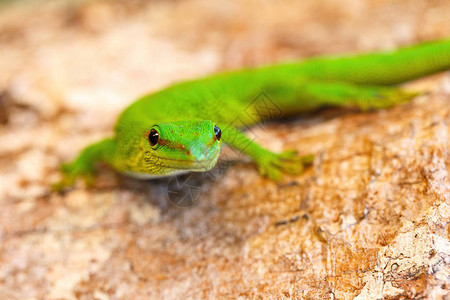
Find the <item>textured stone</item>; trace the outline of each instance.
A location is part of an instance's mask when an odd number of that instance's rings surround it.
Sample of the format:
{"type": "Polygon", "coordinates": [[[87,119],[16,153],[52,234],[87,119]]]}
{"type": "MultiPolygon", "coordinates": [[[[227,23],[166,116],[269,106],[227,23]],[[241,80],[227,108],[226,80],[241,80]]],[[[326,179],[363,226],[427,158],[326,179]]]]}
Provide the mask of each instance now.
{"type": "Polygon", "coordinates": [[[289,299],[448,299],[450,284],[450,158],[450,76],[442,74],[409,84],[407,88],[426,92],[412,102],[389,110],[364,113],[346,110],[326,110],[314,115],[268,124],[251,130],[259,142],[274,150],[296,149],[302,154],[315,153],[315,164],[299,177],[286,176],[280,184],[260,178],[255,168],[228,148],[223,156],[234,159],[206,175],[197,174],[181,178],[196,185],[194,205],[186,208],[174,206],[166,194],[172,187],[170,179],[145,182],[124,178],[103,167],[96,188],[86,189],[81,183],[63,195],[50,193],[49,185],[58,178],[58,162],[73,158],[82,147],[111,132],[116,117],[135,97],[179,80],[201,76],[218,70],[269,63],[320,54],[389,49],[406,44],[443,37],[450,32],[450,6],[447,0],[361,1],[308,0],[258,1],[103,1],[31,3],[19,2],[2,7],[0,15],[0,124],[0,299],[169,299],[256,298],[289,299]]]}

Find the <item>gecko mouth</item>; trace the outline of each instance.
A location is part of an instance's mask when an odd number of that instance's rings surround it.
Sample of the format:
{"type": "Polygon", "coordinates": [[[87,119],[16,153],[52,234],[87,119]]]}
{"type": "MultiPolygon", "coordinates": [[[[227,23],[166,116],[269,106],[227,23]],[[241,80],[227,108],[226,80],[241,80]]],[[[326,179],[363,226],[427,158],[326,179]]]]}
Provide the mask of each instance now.
{"type": "Polygon", "coordinates": [[[160,157],[156,157],[159,159],[154,164],[158,166],[163,167],[170,168],[176,170],[182,170],[201,171],[205,171],[209,170],[214,167],[217,161],[218,157],[210,159],[194,161],[179,159],[166,158],[160,157]]]}

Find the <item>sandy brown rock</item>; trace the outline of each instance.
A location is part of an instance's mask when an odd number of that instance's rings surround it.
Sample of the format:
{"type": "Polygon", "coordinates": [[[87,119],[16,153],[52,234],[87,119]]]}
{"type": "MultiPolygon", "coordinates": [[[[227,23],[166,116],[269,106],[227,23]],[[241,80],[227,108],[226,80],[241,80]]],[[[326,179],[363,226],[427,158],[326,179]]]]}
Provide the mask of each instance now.
{"type": "Polygon", "coordinates": [[[49,185],[58,178],[58,163],[73,158],[84,145],[111,133],[117,114],[136,97],[176,81],[200,76],[224,69],[268,63],[321,54],[388,49],[407,44],[445,37],[450,31],[450,6],[447,0],[363,1],[218,1],[188,0],[184,1],[109,1],[51,2],[45,5],[16,3],[0,7],[0,251],[0,299],[168,299],[259,298],[284,299],[448,299],[450,286],[450,126],[450,77],[443,74],[408,84],[407,88],[425,92],[410,103],[388,110],[363,113],[351,110],[326,110],[312,115],[253,128],[250,134],[272,150],[296,149],[302,154],[315,153],[315,163],[300,176],[286,176],[280,184],[260,178],[255,168],[228,148],[223,155],[231,160],[208,174],[179,177],[180,182],[194,185],[180,187],[171,179],[143,182],[121,177],[103,166],[96,188],[86,189],[81,183],[63,195],[50,193],[49,185]],[[189,195],[177,205],[173,201],[189,195]]]}

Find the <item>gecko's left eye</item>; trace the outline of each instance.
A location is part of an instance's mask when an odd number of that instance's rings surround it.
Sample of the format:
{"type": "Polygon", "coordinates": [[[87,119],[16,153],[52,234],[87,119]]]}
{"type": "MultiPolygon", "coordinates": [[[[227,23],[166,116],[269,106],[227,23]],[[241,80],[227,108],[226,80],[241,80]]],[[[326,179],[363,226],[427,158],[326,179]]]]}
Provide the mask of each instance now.
{"type": "Polygon", "coordinates": [[[149,142],[151,146],[155,146],[158,143],[159,139],[159,134],[155,129],[151,129],[151,130],[148,137],[149,142]]]}
{"type": "Polygon", "coordinates": [[[216,124],[214,127],[214,131],[215,137],[216,137],[219,142],[221,138],[221,130],[216,124]]]}

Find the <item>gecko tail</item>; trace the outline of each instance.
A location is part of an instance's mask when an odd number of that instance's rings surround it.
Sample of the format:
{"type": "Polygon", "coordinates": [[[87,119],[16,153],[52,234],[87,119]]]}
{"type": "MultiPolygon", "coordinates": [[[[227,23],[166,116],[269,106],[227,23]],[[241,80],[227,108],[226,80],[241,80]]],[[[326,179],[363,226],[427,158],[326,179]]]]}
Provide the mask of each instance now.
{"type": "Polygon", "coordinates": [[[443,71],[450,70],[450,39],[446,40],[433,41],[399,49],[394,51],[339,57],[322,57],[310,59],[296,65],[286,66],[299,75],[320,80],[329,80],[360,84],[377,85],[393,85],[398,84],[443,71]]]}

